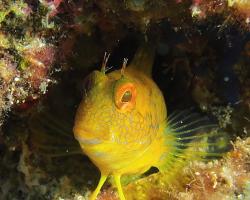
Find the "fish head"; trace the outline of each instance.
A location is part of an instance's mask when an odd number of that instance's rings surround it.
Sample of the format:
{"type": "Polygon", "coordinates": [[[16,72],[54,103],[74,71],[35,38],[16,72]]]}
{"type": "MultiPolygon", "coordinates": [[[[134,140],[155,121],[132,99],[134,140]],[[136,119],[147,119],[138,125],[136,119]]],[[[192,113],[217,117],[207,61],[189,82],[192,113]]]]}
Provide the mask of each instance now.
{"type": "Polygon", "coordinates": [[[158,87],[154,84],[152,80],[141,73],[128,69],[123,73],[119,70],[117,70],[107,74],[97,71],[92,72],[85,80],[83,98],[77,111],[75,119],[74,131],[75,137],[79,142],[81,146],[95,145],[105,142],[114,142],[123,144],[136,141],[137,143],[149,141],[147,135],[152,129],[157,128],[160,118],[164,118],[165,104],[158,87]]]}

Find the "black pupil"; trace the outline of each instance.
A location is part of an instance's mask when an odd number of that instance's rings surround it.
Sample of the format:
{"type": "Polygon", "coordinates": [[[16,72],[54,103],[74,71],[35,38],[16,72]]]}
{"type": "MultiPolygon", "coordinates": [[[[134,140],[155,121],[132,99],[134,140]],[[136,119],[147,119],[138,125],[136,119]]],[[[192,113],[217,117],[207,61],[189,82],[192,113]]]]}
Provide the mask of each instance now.
{"type": "Polygon", "coordinates": [[[123,95],[121,101],[123,102],[127,102],[131,101],[132,97],[132,95],[131,91],[126,91],[123,95]]]}

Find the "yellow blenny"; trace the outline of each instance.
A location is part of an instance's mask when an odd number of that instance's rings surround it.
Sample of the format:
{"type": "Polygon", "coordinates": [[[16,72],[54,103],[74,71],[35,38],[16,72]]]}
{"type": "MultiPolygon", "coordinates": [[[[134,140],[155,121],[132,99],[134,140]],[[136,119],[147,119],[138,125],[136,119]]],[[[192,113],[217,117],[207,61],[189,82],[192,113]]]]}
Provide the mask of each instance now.
{"type": "Polygon", "coordinates": [[[107,57],[104,60],[103,66],[101,71],[94,71],[87,77],[85,86],[83,99],[80,104],[76,114],[74,127],[73,129],[75,137],[78,141],[83,151],[99,169],[101,173],[101,177],[98,185],[95,191],[91,194],[90,200],[95,200],[108,176],[113,177],[121,200],[125,200],[120,181],[121,175],[144,173],[152,166],[156,167],[161,171],[174,167],[180,163],[175,160],[206,156],[205,150],[197,151],[191,151],[190,147],[202,147],[212,145],[203,140],[209,135],[205,134],[196,135],[195,132],[205,127],[209,127],[211,124],[201,123],[204,119],[192,114],[187,110],[173,115],[167,120],[167,111],[164,99],[162,93],[151,77],[151,69],[154,56],[151,50],[147,47],[143,47],[138,50],[131,64],[127,68],[125,59],[121,70],[116,70],[109,73],[105,73],[105,69],[107,57]]]}

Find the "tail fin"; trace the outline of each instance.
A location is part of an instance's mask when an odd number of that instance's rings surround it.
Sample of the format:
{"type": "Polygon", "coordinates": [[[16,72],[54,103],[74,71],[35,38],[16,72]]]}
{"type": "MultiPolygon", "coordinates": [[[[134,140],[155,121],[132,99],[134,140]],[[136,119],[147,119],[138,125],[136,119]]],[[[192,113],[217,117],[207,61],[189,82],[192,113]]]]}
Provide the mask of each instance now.
{"type": "Polygon", "coordinates": [[[191,161],[197,160],[201,160],[205,161],[209,159],[220,158],[225,152],[229,150],[229,141],[227,136],[223,133],[218,130],[218,126],[214,123],[207,117],[202,117],[200,114],[194,113],[190,110],[179,111],[175,112],[169,116],[167,126],[165,132],[165,140],[166,150],[162,158],[158,167],[160,171],[166,171],[174,173],[180,170],[191,161]]]}
{"type": "Polygon", "coordinates": [[[150,77],[151,77],[152,73],[152,69],[154,61],[155,53],[155,45],[151,44],[153,43],[147,42],[149,43],[145,43],[138,48],[134,57],[132,61],[128,67],[132,68],[144,73],[150,77]]]}

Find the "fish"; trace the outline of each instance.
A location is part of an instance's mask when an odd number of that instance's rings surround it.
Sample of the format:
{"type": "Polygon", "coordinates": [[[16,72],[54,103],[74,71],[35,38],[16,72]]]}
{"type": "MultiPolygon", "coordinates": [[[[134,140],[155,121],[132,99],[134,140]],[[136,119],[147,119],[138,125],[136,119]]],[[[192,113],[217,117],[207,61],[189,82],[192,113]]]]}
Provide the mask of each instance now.
{"type": "Polygon", "coordinates": [[[152,68],[154,61],[154,48],[147,44],[139,47],[131,63],[127,64],[128,59],[124,59],[121,69],[114,70],[107,73],[107,64],[109,55],[105,54],[102,65],[101,70],[95,70],[87,76],[84,82],[83,96],[75,116],[73,131],[75,139],[79,142],[81,149],[100,170],[101,176],[98,185],[91,195],[89,199],[93,200],[97,199],[103,185],[108,177],[112,177],[120,199],[125,200],[125,196],[121,184],[121,178],[123,175],[138,174],[142,174],[149,170],[152,166],[159,169],[159,173],[168,171],[172,172],[184,166],[190,161],[212,157],[221,156],[219,145],[224,146],[216,141],[219,135],[218,131],[211,131],[216,127],[207,117],[203,117],[189,109],[174,112],[168,116],[165,99],[162,92],[152,78],[152,68]]]}

